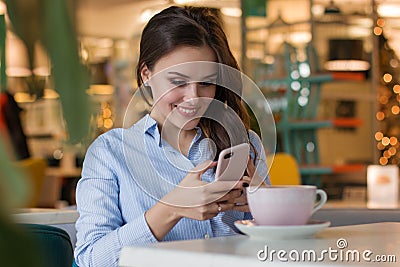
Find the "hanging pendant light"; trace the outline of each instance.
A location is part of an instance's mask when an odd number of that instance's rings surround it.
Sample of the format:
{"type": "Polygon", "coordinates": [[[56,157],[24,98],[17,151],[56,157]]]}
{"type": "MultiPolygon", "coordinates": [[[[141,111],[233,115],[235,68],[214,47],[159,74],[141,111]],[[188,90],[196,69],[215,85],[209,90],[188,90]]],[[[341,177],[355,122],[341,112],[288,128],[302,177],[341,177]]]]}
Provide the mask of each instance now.
{"type": "Polygon", "coordinates": [[[329,39],[329,59],[324,65],[326,70],[331,71],[366,71],[370,68],[370,64],[365,58],[362,40],[348,39],[329,39]]]}

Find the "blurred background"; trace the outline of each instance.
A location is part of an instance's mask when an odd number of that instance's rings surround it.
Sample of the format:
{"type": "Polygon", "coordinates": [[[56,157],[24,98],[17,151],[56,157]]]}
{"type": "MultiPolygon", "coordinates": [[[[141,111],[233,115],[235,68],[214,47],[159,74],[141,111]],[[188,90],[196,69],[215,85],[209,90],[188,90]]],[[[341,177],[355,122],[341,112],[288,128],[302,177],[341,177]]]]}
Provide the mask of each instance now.
{"type": "MultiPolygon", "coordinates": [[[[199,1],[181,0],[69,0],[68,5],[77,33],[79,58],[88,71],[91,83],[86,90],[90,103],[90,124],[87,139],[72,146],[65,145],[68,134],[59,96],[52,74],[52,63],[46,51],[40,43],[35,44],[34,55],[34,65],[31,69],[28,62],[27,48],[15,33],[6,14],[6,59],[7,91],[17,103],[17,115],[21,121],[30,157],[45,159],[47,166],[45,172],[46,179],[40,189],[39,198],[33,206],[44,207],[60,207],[74,204],[74,189],[79,177],[85,152],[91,141],[99,135],[115,127],[122,127],[126,107],[137,88],[135,72],[141,30],[152,15],[171,5],[192,5],[213,7],[222,18],[232,51],[239,62],[243,72],[253,79],[265,95],[271,107],[278,126],[278,140],[277,151],[291,154],[299,165],[302,183],[315,184],[326,189],[331,198],[341,199],[347,196],[366,199],[366,166],[372,164],[385,165],[400,164],[399,142],[400,132],[399,116],[400,108],[399,54],[400,50],[400,1],[394,0],[241,0],[203,0],[199,1]]],[[[2,13],[7,14],[6,5],[0,1],[2,13]]]]}

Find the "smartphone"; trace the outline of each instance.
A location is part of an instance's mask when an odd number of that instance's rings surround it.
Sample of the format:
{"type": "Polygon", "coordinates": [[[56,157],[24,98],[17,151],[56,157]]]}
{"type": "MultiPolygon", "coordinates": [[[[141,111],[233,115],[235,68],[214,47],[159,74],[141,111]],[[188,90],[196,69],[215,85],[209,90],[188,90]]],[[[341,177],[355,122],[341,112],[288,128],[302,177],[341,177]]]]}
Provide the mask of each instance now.
{"type": "Polygon", "coordinates": [[[225,149],[219,154],[217,166],[216,170],[215,179],[219,181],[237,181],[241,179],[246,169],[249,155],[249,148],[250,150],[249,144],[245,143],[241,143],[243,144],[236,145],[232,147],[225,149]]]}

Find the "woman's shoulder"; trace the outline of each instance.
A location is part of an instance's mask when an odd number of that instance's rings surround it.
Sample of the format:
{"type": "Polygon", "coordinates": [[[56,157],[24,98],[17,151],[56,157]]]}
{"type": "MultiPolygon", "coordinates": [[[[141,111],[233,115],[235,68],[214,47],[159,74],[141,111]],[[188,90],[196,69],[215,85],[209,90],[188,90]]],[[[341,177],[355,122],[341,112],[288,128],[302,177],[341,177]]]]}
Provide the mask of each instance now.
{"type": "Polygon", "coordinates": [[[132,125],[128,127],[124,128],[120,127],[114,128],[100,135],[94,140],[93,144],[98,145],[104,144],[108,144],[123,143],[125,139],[126,141],[128,138],[131,142],[142,136],[144,127],[146,127],[147,120],[145,115],[145,117],[141,119],[132,125]]]}
{"type": "Polygon", "coordinates": [[[100,135],[92,142],[91,146],[100,146],[104,147],[113,148],[117,147],[123,144],[128,138],[131,142],[136,135],[136,140],[140,135],[138,131],[136,131],[138,127],[134,127],[136,126],[134,125],[128,128],[114,128],[100,135]]]}
{"type": "Polygon", "coordinates": [[[105,150],[111,150],[115,149],[122,140],[122,133],[123,129],[121,128],[115,128],[101,134],[94,139],[90,145],[88,149],[88,151],[92,151],[105,150]]]}

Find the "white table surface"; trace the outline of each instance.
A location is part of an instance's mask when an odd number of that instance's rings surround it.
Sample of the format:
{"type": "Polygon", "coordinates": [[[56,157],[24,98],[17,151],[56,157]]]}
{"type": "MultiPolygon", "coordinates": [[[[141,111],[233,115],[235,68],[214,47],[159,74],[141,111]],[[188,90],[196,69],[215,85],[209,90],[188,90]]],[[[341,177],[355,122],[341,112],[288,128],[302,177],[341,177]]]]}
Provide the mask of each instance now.
{"type": "Polygon", "coordinates": [[[283,240],[273,241],[255,240],[243,235],[206,239],[185,241],[163,242],[146,247],[124,247],[121,252],[119,265],[124,267],[133,266],[137,267],[144,266],[170,266],[179,267],[216,266],[221,267],[230,266],[270,266],[288,264],[279,260],[276,256],[273,260],[260,261],[257,257],[257,252],[268,247],[269,251],[273,250],[277,251],[282,250],[287,252],[286,259],[293,249],[301,253],[306,250],[314,250],[319,256],[323,250],[337,250],[337,255],[349,253],[357,249],[361,256],[360,262],[353,262],[351,255],[348,262],[345,261],[346,256],[341,260],[332,260],[326,253],[322,262],[314,261],[300,261],[296,262],[289,260],[289,263],[295,266],[347,266],[351,265],[366,266],[399,266],[400,258],[400,223],[387,222],[383,223],[366,224],[337,227],[330,227],[317,234],[314,238],[298,240],[283,240]],[[385,255],[396,259],[396,263],[390,262],[382,263],[372,262],[368,263],[362,259],[362,253],[366,250],[370,250],[373,255],[366,255],[373,260],[375,256],[385,255]],[[339,239],[345,239],[347,243],[347,248],[339,249],[337,243],[339,239]]]}
{"type": "Polygon", "coordinates": [[[51,209],[31,208],[26,209],[20,209],[16,211],[13,215],[14,220],[18,223],[46,224],[50,225],[59,224],[68,224],[75,223],[79,216],[79,214],[76,210],[60,209],[51,209]]]}

